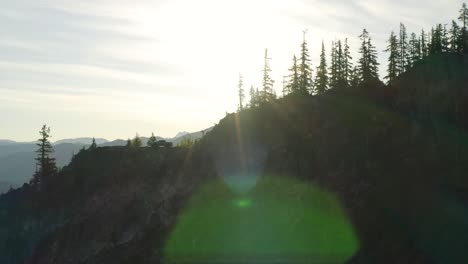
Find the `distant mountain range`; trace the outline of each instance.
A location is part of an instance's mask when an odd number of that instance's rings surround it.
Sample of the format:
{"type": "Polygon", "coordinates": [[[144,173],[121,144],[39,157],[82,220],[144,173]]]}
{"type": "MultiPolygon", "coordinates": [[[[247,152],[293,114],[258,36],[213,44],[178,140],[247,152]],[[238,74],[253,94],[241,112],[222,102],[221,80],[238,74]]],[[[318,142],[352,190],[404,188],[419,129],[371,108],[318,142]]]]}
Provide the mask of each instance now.
{"type": "MultiPolygon", "coordinates": [[[[18,187],[30,180],[36,168],[35,161],[37,147],[35,142],[17,142],[10,140],[0,139],[0,194],[6,191],[11,187],[18,187]]],[[[92,138],[88,137],[81,137],[83,138],[64,139],[53,142],[54,150],[54,156],[59,167],[64,167],[70,162],[73,155],[79,152],[84,147],[88,147],[92,142],[92,138]]],[[[184,132],[179,132],[174,138],[165,138],[166,141],[172,142],[176,146],[185,138],[200,139],[204,134],[212,129],[211,127],[202,131],[192,133],[184,132]]],[[[96,138],[95,140],[99,147],[125,146],[128,140],[120,139],[110,141],[103,138],[96,138]]],[[[149,139],[147,137],[141,137],[144,147],[149,139]]],[[[165,139],[161,137],[157,137],[158,140],[165,139]]]]}

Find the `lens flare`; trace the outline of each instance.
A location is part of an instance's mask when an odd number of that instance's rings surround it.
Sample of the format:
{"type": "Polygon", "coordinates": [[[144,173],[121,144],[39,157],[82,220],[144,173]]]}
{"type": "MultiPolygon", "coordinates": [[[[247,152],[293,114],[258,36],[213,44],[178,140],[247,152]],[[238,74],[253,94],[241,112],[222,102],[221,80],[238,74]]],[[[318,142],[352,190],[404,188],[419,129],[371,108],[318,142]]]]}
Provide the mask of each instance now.
{"type": "Polygon", "coordinates": [[[241,262],[258,263],[280,262],[287,263],[299,262],[314,263],[343,263],[350,259],[360,247],[353,229],[342,209],[338,200],[330,193],[314,186],[304,184],[288,178],[262,177],[247,195],[240,195],[233,191],[221,180],[206,185],[193,196],[185,212],[180,215],[177,223],[165,245],[164,251],[166,263],[196,262],[200,263],[241,262]]]}

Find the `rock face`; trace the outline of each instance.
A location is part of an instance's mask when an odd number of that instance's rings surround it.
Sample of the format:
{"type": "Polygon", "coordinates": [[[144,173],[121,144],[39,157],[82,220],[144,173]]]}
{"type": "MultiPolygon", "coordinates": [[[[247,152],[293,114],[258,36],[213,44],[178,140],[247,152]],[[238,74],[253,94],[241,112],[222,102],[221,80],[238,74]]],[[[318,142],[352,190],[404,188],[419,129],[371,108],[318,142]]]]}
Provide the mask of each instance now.
{"type": "MultiPolygon", "coordinates": [[[[371,90],[367,87],[346,91],[333,91],[321,96],[290,96],[263,106],[227,116],[191,148],[140,148],[108,147],[80,152],[60,174],[39,191],[27,185],[0,198],[0,263],[20,263],[23,259],[30,263],[159,263],[167,261],[165,249],[173,231],[180,230],[178,223],[188,222],[195,226],[218,225],[203,214],[204,224],[184,212],[223,213],[225,209],[217,209],[215,190],[204,198],[208,202],[194,211],[190,202],[208,182],[220,182],[220,195],[236,191],[257,197],[265,191],[263,183],[273,178],[289,179],[301,186],[316,186],[335,197],[356,234],[357,246],[354,255],[340,262],[357,263],[462,263],[465,257],[464,245],[468,244],[468,178],[468,141],[460,123],[447,123],[452,119],[433,115],[428,119],[423,115],[426,108],[403,108],[402,83],[385,90],[371,90]],[[256,180],[236,185],[236,177],[256,180]]],[[[261,218],[266,227],[274,223],[283,229],[294,228],[285,201],[294,201],[305,209],[307,195],[301,195],[302,187],[288,189],[286,184],[277,196],[271,194],[260,211],[251,211],[258,214],[268,212],[261,218]],[[270,205],[283,210],[265,210],[270,205]]],[[[197,243],[200,238],[195,229],[193,234],[183,234],[193,246],[190,252],[210,252],[197,243]]],[[[255,200],[237,199],[237,207],[257,206],[255,200]]],[[[307,255],[307,247],[302,244],[300,253],[313,263],[314,257],[307,255]]],[[[307,232],[324,228],[311,220],[307,232]]],[[[273,230],[262,235],[273,234],[271,239],[259,239],[263,243],[279,239],[273,230]]],[[[214,262],[225,256],[205,254],[204,258],[214,262]]],[[[271,256],[253,254],[251,260],[264,260],[271,256]]],[[[275,257],[287,261],[295,256],[284,254],[275,257]]],[[[411,79],[414,87],[425,84],[424,79],[419,83],[411,79]]],[[[330,256],[340,251],[328,248],[330,256]]],[[[234,239],[255,239],[254,235],[234,239]]],[[[229,219],[214,215],[213,219],[229,219]]],[[[301,211],[293,210],[291,217],[301,211]]],[[[324,202],[323,210],[330,211],[324,202]]]]}

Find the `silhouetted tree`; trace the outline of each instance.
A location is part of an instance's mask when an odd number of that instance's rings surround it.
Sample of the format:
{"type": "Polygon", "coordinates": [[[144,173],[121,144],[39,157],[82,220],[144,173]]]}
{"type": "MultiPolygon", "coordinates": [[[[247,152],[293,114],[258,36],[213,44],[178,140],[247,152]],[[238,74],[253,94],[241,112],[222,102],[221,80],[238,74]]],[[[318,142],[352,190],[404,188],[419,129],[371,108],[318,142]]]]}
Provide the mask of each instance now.
{"type": "Polygon", "coordinates": [[[97,147],[97,145],[94,137],[93,136],[92,142],[89,148],[90,149],[96,149],[97,147]]]}
{"type": "Polygon", "coordinates": [[[309,53],[307,45],[306,36],[305,38],[307,30],[306,30],[304,31],[303,32],[303,41],[301,45],[301,50],[300,65],[299,70],[300,68],[299,79],[299,92],[302,94],[308,94],[309,92],[312,88],[312,70],[310,64],[309,53]]]}
{"type": "Polygon", "coordinates": [[[387,76],[384,77],[388,82],[389,83],[393,82],[399,74],[399,65],[400,55],[399,42],[396,35],[395,35],[393,31],[392,31],[389,39],[387,49],[384,51],[389,52],[387,75],[387,76]]]}
{"type": "Polygon", "coordinates": [[[454,19],[452,22],[451,28],[449,34],[450,34],[449,39],[449,47],[450,45],[449,51],[454,53],[459,52],[460,52],[459,48],[460,38],[460,28],[454,19]]]}
{"type": "Polygon", "coordinates": [[[258,100],[257,95],[253,86],[251,86],[249,94],[250,96],[250,107],[256,107],[258,103],[258,100]]]}
{"type": "Polygon", "coordinates": [[[136,147],[140,147],[142,146],[142,142],[140,137],[139,137],[138,133],[137,133],[131,143],[131,146],[136,147]]]}
{"type": "Polygon", "coordinates": [[[413,67],[421,58],[421,43],[416,34],[414,33],[413,32],[410,36],[409,45],[409,56],[410,58],[409,63],[410,67],[413,67]]]}
{"type": "Polygon", "coordinates": [[[463,3],[461,8],[459,12],[459,16],[458,18],[462,25],[460,36],[460,50],[465,53],[468,53],[468,36],[467,32],[468,18],[468,8],[466,4],[467,3],[463,3]]]}
{"type": "Polygon", "coordinates": [[[239,111],[242,111],[243,109],[243,103],[245,96],[243,86],[243,79],[241,74],[239,74],[238,90],[239,104],[239,111]]]}
{"type": "Polygon", "coordinates": [[[399,39],[400,57],[398,65],[399,65],[399,72],[400,74],[404,72],[408,69],[408,63],[409,59],[408,48],[408,38],[406,28],[404,24],[400,22],[400,35],[399,39]]]}
{"type": "Polygon", "coordinates": [[[329,86],[331,89],[338,87],[338,63],[336,46],[335,41],[332,41],[330,57],[331,57],[330,73],[330,77],[329,86]]]}
{"type": "Polygon", "coordinates": [[[297,59],[295,55],[293,57],[293,64],[291,68],[289,70],[290,73],[288,77],[289,77],[289,81],[287,85],[289,91],[293,93],[298,93],[299,91],[299,87],[300,83],[299,78],[299,69],[297,63],[297,59]]]}
{"type": "Polygon", "coordinates": [[[326,91],[328,87],[328,80],[327,65],[326,58],[325,49],[323,41],[322,42],[322,48],[320,56],[320,63],[316,70],[315,89],[315,93],[320,94],[326,91]]]}
{"type": "Polygon", "coordinates": [[[348,44],[348,40],[349,39],[345,38],[344,46],[343,61],[344,75],[344,77],[346,81],[346,86],[349,86],[350,80],[350,76],[353,69],[352,61],[352,57],[350,52],[350,48],[348,44]]]}
{"type": "Polygon", "coordinates": [[[263,75],[262,84],[263,90],[262,101],[270,101],[275,98],[274,97],[273,85],[274,83],[270,76],[271,69],[269,65],[269,60],[270,62],[271,58],[268,58],[268,51],[269,50],[265,49],[264,62],[263,75]]]}
{"type": "Polygon", "coordinates": [[[444,25],[440,24],[441,40],[441,52],[449,52],[449,42],[448,31],[446,25],[444,25]]]}
{"type": "Polygon", "coordinates": [[[428,45],[427,36],[424,30],[425,29],[422,29],[421,34],[421,49],[422,59],[426,58],[428,55],[428,45]]]}
{"type": "Polygon", "coordinates": [[[38,149],[36,152],[37,156],[35,159],[37,168],[35,173],[32,179],[30,184],[41,187],[49,178],[56,174],[57,170],[55,159],[51,155],[54,151],[51,143],[48,139],[51,137],[50,133],[50,129],[51,128],[44,124],[39,132],[40,136],[37,143],[38,149]]]}
{"type": "Polygon", "coordinates": [[[126,143],[126,147],[131,147],[132,145],[132,140],[129,138],[126,143]]]}
{"type": "Polygon", "coordinates": [[[372,44],[372,41],[370,36],[366,29],[364,29],[362,34],[359,36],[362,42],[359,52],[362,55],[358,62],[358,67],[359,77],[360,81],[365,82],[369,81],[373,79],[378,79],[378,67],[379,63],[377,61],[377,52],[375,48],[372,44]]]}
{"type": "Polygon", "coordinates": [[[150,147],[156,147],[157,139],[154,134],[153,132],[147,142],[147,146],[150,147]]]}

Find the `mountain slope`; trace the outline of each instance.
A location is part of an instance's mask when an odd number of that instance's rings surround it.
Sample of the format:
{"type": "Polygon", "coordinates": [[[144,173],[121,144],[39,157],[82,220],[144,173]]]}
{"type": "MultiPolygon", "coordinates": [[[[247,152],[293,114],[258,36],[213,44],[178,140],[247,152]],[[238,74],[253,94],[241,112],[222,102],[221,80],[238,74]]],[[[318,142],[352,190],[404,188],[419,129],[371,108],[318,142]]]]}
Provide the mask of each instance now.
{"type": "Polygon", "coordinates": [[[241,113],[228,115],[192,148],[165,148],[161,149],[110,147],[80,152],[66,168],[41,191],[34,191],[28,186],[4,195],[0,200],[0,242],[4,242],[0,262],[15,263],[26,257],[30,263],[150,263],[196,261],[200,263],[240,260],[265,263],[273,260],[323,262],[325,257],[333,263],[462,263],[466,256],[464,247],[468,242],[468,142],[463,126],[438,125],[441,119],[428,123],[425,119],[415,118],[407,108],[394,103],[402,91],[397,90],[376,94],[365,90],[344,92],[332,91],[321,96],[292,96],[241,113]]]}

